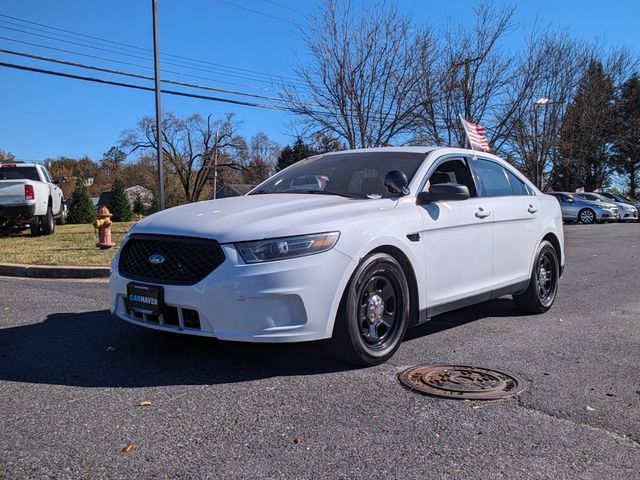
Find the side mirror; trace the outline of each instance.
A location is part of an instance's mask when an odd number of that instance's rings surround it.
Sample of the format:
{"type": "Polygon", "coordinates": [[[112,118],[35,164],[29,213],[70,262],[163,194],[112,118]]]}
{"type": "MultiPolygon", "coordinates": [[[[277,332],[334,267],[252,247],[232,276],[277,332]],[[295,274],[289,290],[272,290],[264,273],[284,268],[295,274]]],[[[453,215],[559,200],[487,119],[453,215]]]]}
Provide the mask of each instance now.
{"type": "Polygon", "coordinates": [[[439,184],[431,185],[428,192],[422,192],[417,195],[417,205],[421,205],[431,203],[442,200],[443,201],[448,201],[467,200],[470,196],[468,187],[464,185],[451,183],[445,183],[443,184],[439,184]]]}
{"type": "Polygon", "coordinates": [[[401,196],[409,194],[408,185],[408,180],[404,172],[397,170],[392,170],[385,176],[384,184],[387,190],[392,194],[396,196],[401,196]]]}

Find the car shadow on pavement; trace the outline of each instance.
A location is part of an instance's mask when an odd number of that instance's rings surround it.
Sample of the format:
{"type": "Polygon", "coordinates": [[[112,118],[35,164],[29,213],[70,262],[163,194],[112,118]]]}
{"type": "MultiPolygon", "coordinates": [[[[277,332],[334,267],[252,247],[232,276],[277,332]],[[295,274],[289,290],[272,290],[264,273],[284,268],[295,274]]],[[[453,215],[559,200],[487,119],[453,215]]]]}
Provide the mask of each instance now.
{"type": "Polygon", "coordinates": [[[83,313],[62,313],[49,315],[45,322],[0,329],[0,380],[88,387],[126,387],[130,388],[169,385],[197,385],[241,382],[277,376],[319,374],[354,369],[328,353],[325,342],[293,344],[255,344],[220,341],[210,338],[159,332],[129,324],[102,310],[83,313]]]}
{"type": "Polygon", "coordinates": [[[503,297],[457,310],[435,316],[429,321],[424,324],[408,330],[405,336],[405,341],[414,339],[473,322],[480,319],[490,317],[520,317],[524,315],[516,306],[510,297],[503,297]]]}
{"type": "MultiPolygon", "coordinates": [[[[129,324],[109,314],[107,310],[80,313],[62,313],[49,315],[43,323],[8,327],[0,330],[0,380],[20,382],[89,387],[124,387],[129,388],[174,385],[201,385],[242,382],[278,376],[309,375],[358,369],[332,355],[328,341],[293,344],[266,344],[227,342],[209,338],[158,332],[129,324]]],[[[411,340],[487,317],[520,315],[510,299],[498,299],[486,303],[437,316],[426,324],[409,330],[405,339],[411,340]]]]}

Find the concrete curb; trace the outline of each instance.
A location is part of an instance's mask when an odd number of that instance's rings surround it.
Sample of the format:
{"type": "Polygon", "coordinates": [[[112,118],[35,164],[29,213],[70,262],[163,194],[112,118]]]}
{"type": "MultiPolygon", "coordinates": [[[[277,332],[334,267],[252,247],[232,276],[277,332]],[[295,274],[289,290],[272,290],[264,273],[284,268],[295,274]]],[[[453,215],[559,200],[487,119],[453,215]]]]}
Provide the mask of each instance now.
{"type": "Polygon", "coordinates": [[[7,276],[33,278],[83,279],[98,278],[105,278],[110,276],[110,267],[74,266],[56,266],[34,265],[6,264],[0,264],[0,276],[7,276]]]}

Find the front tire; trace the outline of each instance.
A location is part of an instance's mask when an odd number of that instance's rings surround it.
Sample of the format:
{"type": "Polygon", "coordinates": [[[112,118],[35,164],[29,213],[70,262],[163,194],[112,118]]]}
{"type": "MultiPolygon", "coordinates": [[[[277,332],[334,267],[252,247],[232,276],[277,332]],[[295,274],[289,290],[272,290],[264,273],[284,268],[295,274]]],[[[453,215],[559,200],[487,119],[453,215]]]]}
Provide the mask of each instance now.
{"type": "Polygon", "coordinates": [[[60,211],[57,219],[56,220],[56,224],[59,225],[65,225],[66,223],[67,211],[66,211],[64,203],[61,203],[60,211]]]}
{"type": "Polygon", "coordinates": [[[578,217],[579,221],[584,224],[593,224],[596,220],[596,215],[594,211],[590,209],[587,208],[580,211],[578,217]]]}
{"type": "Polygon", "coordinates": [[[550,309],[554,302],[557,294],[559,274],[559,264],[557,252],[551,243],[547,241],[543,241],[540,245],[537,253],[529,285],[526,291],[518,295],[513,295],[513,299],[517,306],[522,310],[529,313],[539,314],[544,313],[550,309]]]}
{"type": "Polygon", "coordinates": [[[408,324],[410,304],[409,299],[409,288],[403,269],[395,258],[385,253],[374,253],[364,259],[354,273],[344,293],[335,326],[334,335],[341,356],[348,362],[363,366],[371,366],[383,363],[396,352],[406,332],[408,324]]]}

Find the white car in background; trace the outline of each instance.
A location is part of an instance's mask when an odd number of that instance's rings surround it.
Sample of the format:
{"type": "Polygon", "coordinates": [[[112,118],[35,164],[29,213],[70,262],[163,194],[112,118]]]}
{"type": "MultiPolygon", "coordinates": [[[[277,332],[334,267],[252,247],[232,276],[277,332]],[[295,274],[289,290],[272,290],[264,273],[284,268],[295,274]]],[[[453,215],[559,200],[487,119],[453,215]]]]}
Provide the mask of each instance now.
{"type": "Polygon", "coordinates": [[[609,195],[593,192],[586,192],[584,193],[575,193],[579,197],[587,200],[612,204],[617,207],[617,219],[619,222],[632,221],[638,221],[638,211],[635,206],[626,202],[622,202],[617,199],[612,199],[609,195]]]}
{"type": "Polygon", "coordinates": [[[542,194],[512,166],[495,156],[462,149],[423,147],[360,149],[306,158],[273,176],[245,196],[194,203],[159,212],[137,223],[126,237],[114,261],[110,280],[112,313],[129,322],[153,329],[251,342],[298,342],[333,338],[341,354],[349,360],[366,366],[384,362],[397,350],[408,326],[419,324],[440,313],[509,294],[524,311],[542,314],[554,303],[564,262],[563,232],[560,207],[555,198],[542,194]]]}

